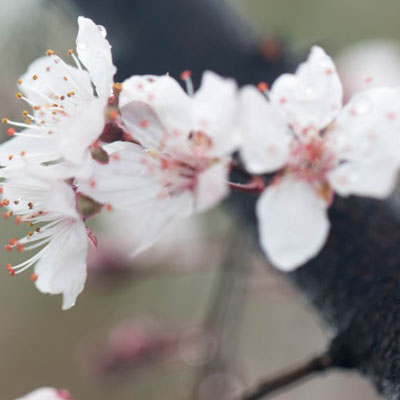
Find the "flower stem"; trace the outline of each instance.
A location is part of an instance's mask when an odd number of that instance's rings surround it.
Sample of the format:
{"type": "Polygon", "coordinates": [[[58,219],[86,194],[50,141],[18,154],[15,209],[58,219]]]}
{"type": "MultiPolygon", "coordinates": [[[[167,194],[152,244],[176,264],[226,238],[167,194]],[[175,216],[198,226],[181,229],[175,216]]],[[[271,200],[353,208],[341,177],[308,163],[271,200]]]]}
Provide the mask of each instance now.
{"type": "Polygon", "coordinates": [[[243,394],[240,400],[258,400],[263,398],[268,395],[292,385],[305,378],[306,378],[315,373],[325,371],[333,367],[333,361],[329,353],[330,352],[324,352],[303,364],[274,377],[263,380],[254,387],[243,394]]]}
{"type": "Polygon", "coordinates": [[[233,190],[241,192],[252,193],[260,193],[264,190],[265,186],[264,181],[260,178],[254,178],[249,182],[245,184],[236,183],[232,182],[228,182],[229,187],[233,190]]]}

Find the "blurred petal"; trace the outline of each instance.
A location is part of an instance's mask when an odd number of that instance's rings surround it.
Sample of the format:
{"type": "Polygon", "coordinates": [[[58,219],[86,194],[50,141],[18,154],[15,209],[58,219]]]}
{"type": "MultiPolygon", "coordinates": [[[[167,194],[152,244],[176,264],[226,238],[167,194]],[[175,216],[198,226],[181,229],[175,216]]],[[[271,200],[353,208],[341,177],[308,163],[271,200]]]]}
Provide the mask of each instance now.
{"type": "Polygon", "coordinates": [[[338,117],[334,129],[327,134],[327,144],[337,155],[342,163],[330,173],[329,180],[333,188],[340,194],[345,196],[352,194],[382,198],[390,194],[394,187],[400,162],[400,115],[398,111],[400,107],[400,91],[392,88],[377,88],[362,92],[354,96],[338,117]]]}
{"type": "Polygon", "coordinates": [[[15,400],[72,400],[72,398],[67,390],[63,389],[56,389],[48,387],[43,387],[45,388],[40,388],[35,390],[29,394],[15,400]]]}
{"type": "Polygon", "coordinates": [[[284,271],[290,271],[300,266],[318,254],[326,241],[329,229],[329,223],[326,212],[327,204],[313,189],[306,181],[296,181],[289,178],[283,178],[280,182],[267,188],[258,200],[256,209],[259,226],[260,241],[262,247],[273,264],[278,268],[284,271]]]}
{"type": "Polygon", "coordinates": [[[227,183],[229,172],[229,167],[230,159],[224,161],[215,163],[215,164],[208,168],[198,176],[198,181],[196,186],[195,199],[195,207],[197,212],[204,211],[217,205],[228,195],[229,191],[227,183]]]}
{"type": "Polygon", "coordinates": [[[97,25],[90,19],[79,16],[78,20],[79,28],[78,35],[76,40],[78,57],[88,71],[91,79],[95,86],[99,97],[106,100],[112,93],[113,77],[116,71],[115,67],[112,60],[111,47],[109,43],[106,39],[106,33],[105,28],[97,25]]]}
{"type": "Polygon", "coordinates": [[[241,156],[249,172],[259,174],[274,171],[284,166],[288,160],[291,135],[287,124],[283,120],[280,110],[266,100],[265,96],[260,93],[257,89],[251,86],[247,86],[241,90],[241,127],[243,134],[243,143],[241,149],[241,156]]]}
{"type": "Polygon", "coordinates": [[[311,51],[307,61],[300,65],[295,74],[284,74],[279,77],[273,85],[270,93],[272,102],[279,106],[286,113],[288,122],[299,136],[304,129],[312,128],[319,129],[325,128],[336,116],[342,105],[343,90],[332,59],[326,54],[322,48],[314,46],[311,51]]]}
{"type": "Polygon", "coordinates": [[[341,165],[332,171],[328,176],[329,182],[335,192],[342,196],[354,195],[378,198],[384,198],[390,195],[395,187],[397,179],[399,166],[399,160],[395,157],[387,157],[383,154],[374,158],[347,163],[341,165]]]}
{"type": "Polygon", "coordinates": [[[186,141],[192,128],[190,124],[190,99],[176,81],[168,76],[134,76],[123,82],[123,87],[120,97],[119,104],[121,111],[123,121],[131,135],[148,148],[157,149],[163,148],[166,142],[186,141]]]}
{"type": "Polygon", "coordinates": [[[241,142],[241,138],[237,126],[238,102],[237,83],[232,79],[225,79],[210,71],[206,71],[203,75],[201,86],[193,98],[193,125],[194,131],[204,132],[212,139],[213,145],[210,153],[219,156],[227,155],[237,150],[241,142]]]}

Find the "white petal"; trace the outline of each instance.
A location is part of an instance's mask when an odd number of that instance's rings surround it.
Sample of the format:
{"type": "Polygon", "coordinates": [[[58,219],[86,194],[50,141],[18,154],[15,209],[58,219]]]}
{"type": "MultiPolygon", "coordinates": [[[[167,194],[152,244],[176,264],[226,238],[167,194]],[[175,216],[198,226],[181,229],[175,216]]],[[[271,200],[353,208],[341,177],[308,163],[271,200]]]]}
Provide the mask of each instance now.
{"type": "Polygon", "coordinates": [[[284,166],[288,160],[290,143],[291,143],[292,137],[287,124],[283,119],[281,111],[274,105],[267,101],[265,97],[255,88],[251,86],[247,86],[241,90],[241,121],[240,121],[243,138],[243,142],[241,148],[241,156],[249,172],[257,174],[265,173],[274,171],[284,166]]]}
{"type": "Polygon", "coordinates": [[[88,179],[79,179],[78,184],[80,192],[91,197],[101,203],[110,204],[115,208],[131,210],[139,205],[155,201],[160,193],[162,189],[159,178],[149,167],[147,161],[152,163],[153,161],[146,151],[140,146],[130,143],[126,143],[123,149],[112,153],[109,163],[105,164],[95,163],[93,166],[93,171],[92,176],[88,179]]]}
{"type": "Polygon", "coordinates": [[[76,209],[76,201],[75,194],[71,186],[62,181],[55,181],[51,183],[51,188],[43,200],[44,205],[44,209],[49,212],[78,220],[79,216],[76,209]]]}
{"type": "Polygon", "coordinates": [[[168,76],[156,77],[158,76],[134,76],[123,82],[123,86],[119,101],[123,121],[131,134],[145,146],[149,148],[158,149],[163,147],[171,142],[184,141],[188,138],[191,128],[190,99],[176,81],[168,76]]]}
{"type": "Polygon", "coordinates": [[[85,108],[76,113],[74,116],[64,120],[59,126],[59,146],[66,160],[79,164],[83,162],[89,147],[94,141],[98,139],[101,134],[104,127],[104,103],[101,99],[93,98],[92,101],[87,104],[85,108]]]}
{"type": "MultiPolygon", "coordinates": [[[[64,63],[58,56],[45,56],[36,60],[29,66],[27,72],[19,78],[22,82],[19,86],[21,90],[29,100],[38,106],[43,106],[59,102],[56,97],[65,96],[63,105],[70,115],[71,105],[67,93],[74,91],[75,93],[74,104],[77,98],[81,100],[93,97],[93,92],[90,77],[87,71],[81,70],[64,63]]],[[[35,113],[39,119],[43,119],[42,112],[48,112],[51,116],[51,111],[46,108],[42,108],[35,113]]]]}
{"type": "Polygon", "coordinates": [[[352,194],[382,198],[390,194],[395,184],[397,170],[400,166],[400,155],[398,150],[400,146],[400,115],[398,111],[400,106],[400,91],[392,88],[378,88],[362,92],[354,96],[338,117],[334,129],[328,133],[327,144],[340,160],[343,163],[330,174],[329,179],[332,186],[341,195],[347,195],[352,194]]]}
{"type": "Polygon", "coordinates": [[[58,294],[63,293],[63,310],[71,308],[75,303],[77,297],[83,289],[86,278],[86,261],[88,245],[86,230],[84,224],[80,221],[67,220],[62,222],[57,226],[58,232],[51,240],[44,250],[42,256],[35,266],[35,272],[38,276],[36,283],[37,288],[43,293],[58,294]]]}
{"type": "Polygon", "coordinates": [[[21,160],[28,160],[40,163],[45,162],[54,161],[60,158],[61,154],[58,150],[57,141],[51,137],[44,137],[40,135],[34,130],[27,129],[22,132],[23,136],[17,136],[10,139],[0,145],[0,165],[4,166],[20,164],[21,160]]]}
{"type": "Polygon", "coordinates": [[[41,388],[37,389],[30,393],[24,396],[17,399],[15,400],[67,400],[68,398],[63,395],[62,398],[60,391],[56,389],[48,387],[43,387],[45,388],[41,388]]]}
{"type": "Polygon", "coordinates": [[[197,212],[205,211],[217,205],[229,194],[229,189],[227,183],[229,172],[229,166],[230,160],[229,158],[214,164],[199,175],[195,193],[195,207],[197,212]]]}
{"type": "Polygon", "coordinates": [[[327,204],[322,198],[318,196],[309,184],[303,181],[296,181],[290,178],[283,178],[282,181],[267,188],[259,198],[256,209],[258,220],[261,246],[273,264],[278,268],[284,271],[292,271],[317,255],[325,243],[329,229],[329,222],[326,214],[327,204]]]}
{"type": "Polygon", "coordinates": [[[105,229],[110,229],[114,237],[124,237],[123,243],[125,248],[129,249],[129,255],[133,257],[153,245],[171,222],[176,219],[190,214],[192,207],[193,200],[189,192],[184,192],[179,196],[160,202],[149,202],[138,205],[129,209],[120,209],[114,208],[112,212],[102,213],[102,223],[105,229]]]}
{"type": "Polygon", "coordinates": [[[80,17],[78,19],[79,29],[76,41],[77,45],[77,52],[80,60],[84,65],[88,71],[100,98],[107,99],[112,93],[113,77],[116,71],[115,67],[112,60],[111,47],[109,43],[106,39],[106,32],[104,28],[96,25],[91,19],[80,17]]]}
{"type": "Polygon", "coordinates": [[[213,140],[213,145],[210,153],[219,156],[227,155],[237,150],[241,142],[241,136],[237,128],[239,104],[238,100],[237,85],[233,79],[225,79],[210,71],[206,71],[203,75],[201,86],[192,99],[193,103],[193,127],[194,131],[200,131],[205,133],[213,140]]]}
{"type": "Polygon", "coordinates": [[[274,83],[270,94],[272,102],[279,106],[286,113],[288,121],[299,136],[304,129],[311,128],[321,129],[327,126],[335,117],[339,111],[342,105],[343,90],[332,59],[326,54],[322,48],[314,46],[306,62],[300,65],[295,74],[283,74],[274,83]]]}
{"type": "Polygon", "coordinates": [[[342,196],[356,195],[382,199],[390,195],[395,188],[400,164],[398,157],[386,157],[383,153],[381,156],[374,159],[367,160],[342,164],[331,172],[328,177],[329,182],[335,192],[342,196]]]}

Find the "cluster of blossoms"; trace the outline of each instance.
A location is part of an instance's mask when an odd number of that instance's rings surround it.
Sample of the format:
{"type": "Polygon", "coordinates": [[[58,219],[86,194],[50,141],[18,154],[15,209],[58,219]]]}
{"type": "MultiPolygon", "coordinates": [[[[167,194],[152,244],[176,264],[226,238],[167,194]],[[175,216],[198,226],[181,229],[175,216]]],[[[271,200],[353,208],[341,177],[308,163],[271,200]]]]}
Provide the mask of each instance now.
{"type": "Polygon", "coordinates": [[[109,213],[117,221],[131,221],[135,226],[135,235],[130,236],[132,256],[151,246],[171,221],[205,211],[218,204],[229,194],[230,188],[256,187],[261,193],[257,205],[261,246],[274,265],[283,270],[295,269],[319,253],[325,242],[329,231],[327,212],[335,192],[342,196],[355,195],[384,198],[394,187],[400,162],[400,90],[388,87],[374,88],[357,93],[343,108],[342,87],[332,60],[318,47],[313,48],[306,62],[300,65],[295,74],[285,74],[278,78],[270,90],[266,84],[239,90],[234,80],[222,78],[211,72],[205,72],[199,90],[194,93],[189,71],[182,74],[187,86],[187,92],[170,76],[133,76],[121,83],[114,83],[115,68],[104,28],[80,16],[76,53],[72,49],[68,52],[76,66],[67,64],[51,50],[32,64],[18,82],[20,90],[16,96],[31,105],[32,111],[24,111],[25,123],[2,119],[11,126],[7,131],[12,138],[0,146],[1,203],[6,217],[14,216],[17,223],[28,225],[28,234],[22,238],[11,238],[5,249],[23,252],[37,250],[32,256],[19,264],[6,266],[11,275],[32,268],[31,277],[41,292],[56,294],[63,293],[63,309],[73,306],[85,283],[88,245],[96,246],[96,235],[87,225],[87,219],[101,212],[109,213]],[[252,178],[248,186],[229,182],[230,170],[237,164],[252,178]],[[265,184],[264,175],[275,173],[270,185],[265,184]]]}

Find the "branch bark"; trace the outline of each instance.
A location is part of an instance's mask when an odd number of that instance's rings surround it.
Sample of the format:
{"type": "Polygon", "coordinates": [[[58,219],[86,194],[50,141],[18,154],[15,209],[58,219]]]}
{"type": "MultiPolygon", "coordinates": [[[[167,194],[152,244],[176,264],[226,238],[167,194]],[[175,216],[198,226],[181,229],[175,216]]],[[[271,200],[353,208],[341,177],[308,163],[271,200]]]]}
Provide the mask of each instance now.
{"type": "Polygon", "coordinates": [[[319,373],[333,367],[332,359],[328,351],[315,357],[303,364],[275,376],[267,378],[259,383],[243,395],[240,400],[258,400],[282,390],[294,385],[300,381],[305,379],[316,373],[319,373]]]}

